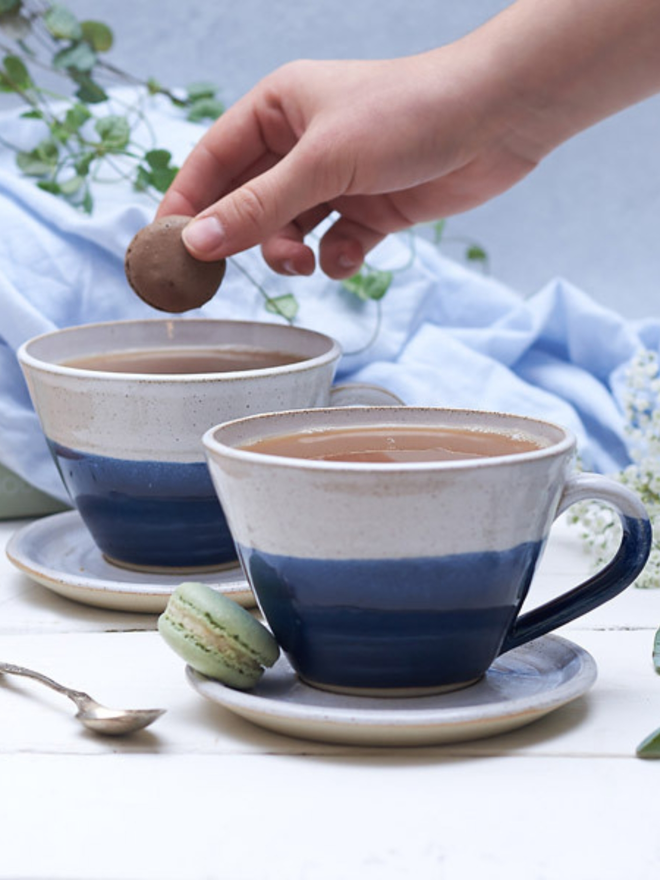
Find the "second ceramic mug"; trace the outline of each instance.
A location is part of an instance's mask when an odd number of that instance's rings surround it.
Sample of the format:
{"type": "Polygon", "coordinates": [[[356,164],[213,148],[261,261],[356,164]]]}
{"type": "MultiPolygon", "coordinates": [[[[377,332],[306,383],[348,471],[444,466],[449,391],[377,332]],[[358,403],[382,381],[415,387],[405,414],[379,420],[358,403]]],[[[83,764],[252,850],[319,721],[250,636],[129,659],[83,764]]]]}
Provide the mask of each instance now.
{"type": "Polygon", "coordinates": [[[234,534],[244,569],[268,623],[297,673],[309,684],[326,689],[366,695],[416,695],[467,686],[480,678],[498,655],[556,629],[614,597],[637,578],[648,556],[652,537],[647,513],[638,497],[620,483],[597,474],[573,473],[575,439],[567,430],[551,423],[509,414],[415,407],[353,407],[260,415],[226,423],[204,434],[212,477],[234,534]],[[586,499],[603,501],[618,513],[624,535],[616,557],[589,580],[533,610],[520,613],[554,518],[571,505],[586,499]],[[397,439],[402,430],[420,439],[417,448],[397,439]],[[416,460],[404,454],[405,448],[422,450],[416,460]],[[445,452],[453,446],[461,455],[446,458],[445,452]]]}
{"type": "Polygon", "coordinates": [[[100,550],[110,561],[132,568],[161,569],[211,569],[236,562],[234,545],[208,474],[200,437],[213,424],[255,413],[337,404],[397,402],[395,395],[373,386],[349,385],[331,388],[341,351],[334,339],[314,331],[277,324],[201,319],[159,319],[100,323],[62,329],[28,340],[17,354],[27,380],[32,400],[65,487],[100,550]],[[108,357],[118,352],[175,352],[179,355],[229,349],[245,361],[240,368],[222,372],[152,373],[147,370],[118,373],[108,357]],[[250,352],[276,353],[274,366],[250,366],[250,352]]]}

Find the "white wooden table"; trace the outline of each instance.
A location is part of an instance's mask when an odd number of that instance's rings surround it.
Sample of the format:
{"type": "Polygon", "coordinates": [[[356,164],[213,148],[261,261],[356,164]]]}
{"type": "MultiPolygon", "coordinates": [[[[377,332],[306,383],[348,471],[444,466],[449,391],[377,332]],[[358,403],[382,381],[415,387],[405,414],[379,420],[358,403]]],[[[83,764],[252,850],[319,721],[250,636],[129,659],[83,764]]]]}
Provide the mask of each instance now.
{"type": "MultiPolygon", "coordinates": [[[[0,878],[90,880],[210,880],[362,880],[400,878],[415,880],[644,880],[660,876],[660,761],[643,761],[633,756],[637,743],[660,724],[660,682],[651,661],[653,635],[660,623],[660,591],[630,590],[561,632],[591,653],[599,667],[599,679],[588,694],[526,727],[489,739],[425,748],[375,749],[322,744],[267,732],[201,698],[186,682],[183,662],[159,639],[155,616],[95,609],[55,595],[16,570],[4,556],[6,540],[24,521],[0,523],[0,658],[41,670],[114,706],[163,706],[169,711],[152,727],[126,740],[95,737],[73,720],[74,704],[37,684],[14,676],[0,679],[0,878]]],[[[533,589],[538,602],[574,584],[590,567],[575,532],[558,523],[533,589]]]]}

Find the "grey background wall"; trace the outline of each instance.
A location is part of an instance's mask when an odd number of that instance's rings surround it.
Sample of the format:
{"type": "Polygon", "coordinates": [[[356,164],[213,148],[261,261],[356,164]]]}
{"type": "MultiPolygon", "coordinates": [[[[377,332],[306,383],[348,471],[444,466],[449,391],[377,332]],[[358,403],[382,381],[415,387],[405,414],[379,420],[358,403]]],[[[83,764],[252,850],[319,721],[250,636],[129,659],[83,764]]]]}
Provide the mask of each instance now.
{"type": "MultiPolygon", "coordinates": [[[[600,302],[636,319],[660,312],[660,96],[616,115],[561,146],[528,178],[506,194],[477,209],[451,219],[447,228],[447,238],[469,237],[487,249],[493,275],[527,297],[557,275],[568,278],[600,302]]],[[[219,83],[223,100],[230,105],[259,78],[284,62],[297,58],[387,57],[421,51],[459,37],[509,4],[501,0],[281,0],[99,0],[69,0],[65,3],[80,17],[102,19],[114,29],[116,40],[111,59],[118,65],[145,77],[151,75],[172,86],[204,79],[219,83]]],[[[446,241],[445,252],[460,259],[463,246],[446,241]]]]}

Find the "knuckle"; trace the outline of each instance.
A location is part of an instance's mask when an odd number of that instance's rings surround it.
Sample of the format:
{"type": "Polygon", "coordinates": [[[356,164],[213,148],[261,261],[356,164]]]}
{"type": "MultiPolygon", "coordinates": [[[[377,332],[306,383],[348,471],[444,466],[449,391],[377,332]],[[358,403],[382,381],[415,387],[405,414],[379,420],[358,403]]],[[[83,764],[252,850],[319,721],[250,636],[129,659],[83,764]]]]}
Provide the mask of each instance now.
{"type": "Polygon", "coordinates": [[[295,59],[284,64],[275,71],[275,77],[279,79],[283,82],[288,82],[300,80],[304,81],[309,72],[314,66],[314,62],[306,59],[295,59]]]}
{"type": "Polygon", "coordinates": [[[235,208],[240,224],[255,230],[259,230],[263,227],[267,214],[266,206],[261,195],[255,186],[248,182],[235,193],[235,208]]]}

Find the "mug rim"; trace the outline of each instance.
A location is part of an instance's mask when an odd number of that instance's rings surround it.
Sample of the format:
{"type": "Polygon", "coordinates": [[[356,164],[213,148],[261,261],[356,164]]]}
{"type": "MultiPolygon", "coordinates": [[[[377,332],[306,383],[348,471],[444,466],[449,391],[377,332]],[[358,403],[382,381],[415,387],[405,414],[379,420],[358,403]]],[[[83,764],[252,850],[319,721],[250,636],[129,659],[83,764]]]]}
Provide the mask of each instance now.
{"type": "MultiPolygon", "coordinates": [[[[52,374],[76,378],[92,378],[108,381],[130,381],[175,383],[209,381],[231,381],[239,378],[297,372],[321,366],[339,359],[342,353],[339,343],[333,337],[316,330],[273,322],[216,318],[190,318],[173,317],[169,318],[124,319],[86,323],[55,329],[32,337],[24,341],[17,350],[17,360],[24,366],[52,374]],[[314,337],[328,343],[327,351],[296,361],[275,366],[248,369],[193,373],[172,373],[124,372],[74,367],[35,355],[29,350],[34,346],[49,339],[68,336],[110,327],[166,324],[185,323],[189,326],[196,324],[271,328],[288,333],[314,337]]],[[[113,351],[132,350],[127,347],[123,350],[119,344],[113,351]]]]}
{"type": "MultiPolygon", "coordinates": [[[[399,472],[419,472],[441,470],[462,470],[498,467],[514,463],[533,462],[550,457],[560,456],[576,448],[576,438],[572,431],[566,427],[545,419],[502,411],[432,406],[393,406],[324,407],[255,414],[221,423],[208,429],[202,436],[202,443],[207,456],[223,458],[238,462],[257,464],[264,466],[311,471],[392,474],[399,472]],[[344,425],[328,423],[322,426],[323,417],[329,418],[343,410],[356,414],[415,413],[421,416],[425,414],[450,414],[459,418],[496,418],[504,422],[514,420],[519,424],[530,424],[529,435],[539,438],[530,427],[537,426],[560,435],[556,440],[536,449],[495,456],[481,456],[469,459],[427,461],[421,462],[357,462],[317,460],[251,451],[218,439],[219,435],[235,432],[245,426],[270,423],[290,419],[301,422],[310,417],[318,422],[320,429],[341,429],[344,425]]],[[[301,425],[291,424],[287,430],[264,432],[248,441],[238,439],[237,443],[254,442],[299,432],[301,425]]],[[[408,423],[412,426],[425,424],[413,420],[408,423]]],[[[364,426],[380,424],[367,422],[364,426]]]]}

